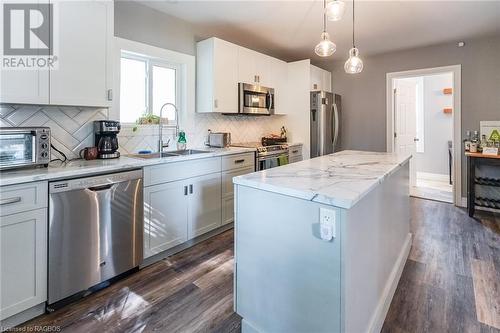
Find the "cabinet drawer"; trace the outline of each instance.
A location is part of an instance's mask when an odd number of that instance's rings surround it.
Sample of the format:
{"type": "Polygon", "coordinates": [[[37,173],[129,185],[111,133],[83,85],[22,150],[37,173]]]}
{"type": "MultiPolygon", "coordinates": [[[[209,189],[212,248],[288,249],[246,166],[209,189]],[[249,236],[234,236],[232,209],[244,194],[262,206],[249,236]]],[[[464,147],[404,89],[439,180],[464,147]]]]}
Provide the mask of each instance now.
{"type": "Polygon", "coordinates": [[[222,195],[225,196],[230,194],[232,195],[234,191],[234,186],[232,180],[234,177],[254,172],[254,167],[252,166],[253,167],[242,168],[244,169],[239,169],[231,171],[227,171],[222,173],[222,195]]]}
{"type": "Polygon", "coordinates": [[[221,171],[221,157],[214,157],[212,158],[208,158],[177,162],[157,165],[144,168],[144,186],[149,186],[174,181],[180,180],[221,171]]]}
{"type": "Polygon", "coordinates": [[[255,163],[255,155],[254,151],[249,153],[246,153],[227,156],[222,156],[222,171],[244,168],[249,167],[254,167],[255,163]]]}
{"type": "Polygon", "coordinates": [[[292,157],[289,159],[289,163],[293,163],[302,161],[303,159],[301,155],[300,156],[296,156],[292,157]]]}
{"type": "Polygon", "coordinates": [[[293,158],[297,156],[302,156],[302,145],[297,145],[293,146],[290,146],[289,149],[289,158],[293,158]]]}
{"type": "Polygon", "coordinates": [[[10,215],[11,214],[47,207],[48,203],[47,191],[48,191],[48,182],[37,182],[35,183],[29,183],[17,185],[6,186],[0,187],[0,216],[10,215]]]}

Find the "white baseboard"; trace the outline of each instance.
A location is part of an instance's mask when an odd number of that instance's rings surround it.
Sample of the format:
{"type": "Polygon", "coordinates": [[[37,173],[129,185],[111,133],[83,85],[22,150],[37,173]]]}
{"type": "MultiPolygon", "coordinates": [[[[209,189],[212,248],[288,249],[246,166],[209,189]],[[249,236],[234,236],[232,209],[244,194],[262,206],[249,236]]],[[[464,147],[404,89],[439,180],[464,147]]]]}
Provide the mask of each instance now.
{"type": "Polygon", "coordinates": [[[392,300],[401,276],[410,251],[412,242],[412,234],[408,233],[407,237],[396,262],[394,265],[381,297],[377,305],[374,313],[370,321],[368,332],[373,333],[378,333],[381,331],[392,300]]]}
{"type": "Polygon", "coordinates": [[[422,172],[417,172],[417,179],[423,179],[431,181],[436,181],[449,182],[449,175],[447,174],[441,174],[422,172]]]}

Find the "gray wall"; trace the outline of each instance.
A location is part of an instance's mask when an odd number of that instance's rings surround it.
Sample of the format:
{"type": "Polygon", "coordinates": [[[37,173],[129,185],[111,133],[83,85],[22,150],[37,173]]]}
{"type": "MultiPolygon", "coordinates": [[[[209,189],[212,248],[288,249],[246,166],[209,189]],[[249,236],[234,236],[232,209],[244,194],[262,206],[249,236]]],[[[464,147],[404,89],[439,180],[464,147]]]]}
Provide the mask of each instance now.
{"type": "Polygon", "coordinates": [[[196,55],[196,38],[193,25],[185,21],[150,8],[132,1],[115,1],[114,12],[115,10],[114,31],[115,36],[144,43],[151,45],[192,55],[196,55]]]}
{"type": "MultiPolygon", "coordinates": [[[[472,40],[466,40],[466,47],[458,48],[454,42],[440,45],[395,52],[368,57],[363,57],[364,71],[358,75],[350,75],[345,73],[343,69],[343,63],[345,59],[322,66],[332,71],[332,87],[333,91],[342,95],[343,116],[342,121],[343,131],[342,144],[344,149],[356,149],[380,151],[385,151],[386,147],[386,73],[417,69],[462,64],[462,137],[466,130],[479,130],[479,120],[500,120],[500,35],[472,40]]],[[[465,195],[465,158],[462,157],[462,170],[463,188],[462,195],[465,195]]],[[[360,50],[362,53],[362,45],[359,45],[360,50]]]]}

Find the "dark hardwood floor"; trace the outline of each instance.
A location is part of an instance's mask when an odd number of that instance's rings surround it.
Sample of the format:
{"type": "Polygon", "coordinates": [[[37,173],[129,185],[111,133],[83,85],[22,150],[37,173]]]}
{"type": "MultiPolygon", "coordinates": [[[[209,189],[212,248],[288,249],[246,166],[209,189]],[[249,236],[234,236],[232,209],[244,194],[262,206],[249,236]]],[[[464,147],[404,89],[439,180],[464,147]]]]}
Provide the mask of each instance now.
{"type": "MultiPolygon", "coordinates": [[[[479,220],[470,219],[464,210],[456,208],[449,204],[419,199],[411,199],[412,218],[411,226],[414,237],[413,246],[384,325],[382,332],[500,332],[500,215],[481,214],[479,220]]],[[[240,332],[240,319],[233,311],[233,232],[229,231],[146,268],[120,281],[108,288],[100,291],[53,313],[36,318],[25,325],[27,330],[36,326],[58,326],[64,332],[240,332]]]]}

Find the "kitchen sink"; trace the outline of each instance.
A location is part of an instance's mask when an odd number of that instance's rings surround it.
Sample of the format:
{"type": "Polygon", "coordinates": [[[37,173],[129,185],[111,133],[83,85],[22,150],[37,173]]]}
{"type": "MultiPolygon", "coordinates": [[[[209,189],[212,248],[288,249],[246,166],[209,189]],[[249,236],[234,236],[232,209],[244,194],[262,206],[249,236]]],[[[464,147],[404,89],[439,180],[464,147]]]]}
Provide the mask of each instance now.
{"type": "Polygon", "coordinates": [[[137,158],[148,159],[153,158],[168,157],[172,157],[198,154],[209,153],[209,151],[197,150],[191,149],[187,149],[189,150],[179,150],[175,151],[163,152],[161,154],[157,152],[156,153],[140,154],[132,154],[128,155],[128,157],[137,158]]]}
{"type": "Polygon", "coordinates": [[[188,149],[186,150],[180,150],[169,152],[170,153],[178,155],[191,155],[198,154],[209,153],[209,151],[200,150],[188,149]]]}

